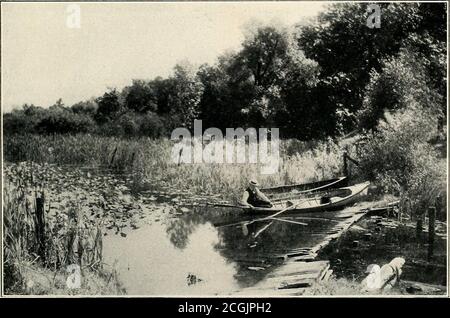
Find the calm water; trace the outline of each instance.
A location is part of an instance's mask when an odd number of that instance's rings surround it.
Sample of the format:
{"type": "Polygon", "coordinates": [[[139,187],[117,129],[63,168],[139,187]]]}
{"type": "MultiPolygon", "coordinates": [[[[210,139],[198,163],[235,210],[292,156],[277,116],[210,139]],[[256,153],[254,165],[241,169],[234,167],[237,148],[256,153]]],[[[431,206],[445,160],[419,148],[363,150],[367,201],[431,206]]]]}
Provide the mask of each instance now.
{"type": "Polygon", "coordinates": [[[128,233],[126,238],[116,235],[109,235],[104,237],[104,256],[107,263],[115,265],[127,293],[133,295],[204,295],[227,294],[252,285],[263,279],[270,272],[283,263],[283,256],[289,253],[301,253],[300,248],[312,247],[316,244],[337,224],[337,220],[316,218],[311,216],[285,217],[268,221],[260,221],[244,226],[238,213],[233,216],[222,216],[227,211],[195,211],[191,214],[170,219],[165,222],[155,222],[128,233]]]}
{"type": "MultiPolygon", "coordinates": [[[[103,252],[104,262],[115,267],[128,294],[133,295],[203,295],[228,294],[253,285],[264,279],[272,271],[284,262],[286,255],[299,256],[306,254],[304,250],[312,247],[318,243],[338,224],[340,212],[322,213],[318,215],[284,216],[280,218],[249,223],[248,221],[258,219],[247,217],[239,210],[205,207],[204,203],[212,199],[180,191],[150,191],[130,192],[131,177],[88,168],[60,167],[52,165],[37,171],[42,173],[38,180],[45,179],[48,185],[49,209],[51,215],[56,215],[65,209],[68,201],[77,202],[91,221],[102,221],[104,231],[103,252]]],[[[21,170],[14,164],[7,166],[8,174],[20,177],[21,170]]]]}

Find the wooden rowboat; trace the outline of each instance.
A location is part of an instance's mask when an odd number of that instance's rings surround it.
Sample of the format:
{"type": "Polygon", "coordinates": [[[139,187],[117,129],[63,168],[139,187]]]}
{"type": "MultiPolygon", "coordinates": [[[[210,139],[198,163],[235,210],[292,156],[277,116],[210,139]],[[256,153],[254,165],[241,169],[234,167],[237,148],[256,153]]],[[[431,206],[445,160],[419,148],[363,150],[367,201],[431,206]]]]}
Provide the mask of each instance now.
{"type": "Polygon", "coordinates": [[[276,186],[263,188],[259,189],[271,199],[278,199],[282,196],[297,195],[317,192],[342,187],[347,185],[347,177],[343,177],[335,178],[334,179],[318,181],[310,183],[302,184],[286,185],[276,186]]]}
{"type": "Polygon", "coordinates": [[[288,208],[290,206],[295,205],[295,207],[289,210],[289,213],[318,212],[332,210],[337,210],[357,201],[361,196],[367,194],[367,192],[370,182],[366,182],[358,184],[352,186],[335,189],[331,189],[314,193],[307,197],[300,197],[289,200],[284,200],[274,201],[274,206],[270,208],[259,207],[247,208],[242,208],[247,212],[253,214],[269,214],[278,212],[288,208]]]}

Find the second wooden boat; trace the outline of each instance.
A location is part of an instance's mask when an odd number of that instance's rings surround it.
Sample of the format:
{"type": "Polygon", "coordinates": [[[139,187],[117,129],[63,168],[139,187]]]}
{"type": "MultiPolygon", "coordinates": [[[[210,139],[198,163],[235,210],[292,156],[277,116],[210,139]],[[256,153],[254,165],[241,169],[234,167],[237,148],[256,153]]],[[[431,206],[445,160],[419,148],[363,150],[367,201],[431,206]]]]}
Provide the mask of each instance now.
{"type": "Polygon", "coordinates": [[[278,200],[292,196],[307,194],[324,191],[325,190],[338,188],[343,187],[347,185],[347,177],[346,176],[327,180],[323,180],[309,183],[301,184],[286,185],[276,186],[263,188],[259,189],[268,196],[272,200],[278,200]]]}
{"type": "Polygon", "coordinates": [[[291,206],[296,206],[289,210],[289,213],[318,212],[339,209],[357,201],[361,196],[367,194],[367,192],[370,182],[366,182],[358,184],[352,186],[318,192],[317,195],[309,197],[300,197],[295,199],[275,201],[274,206],[270,208],[257,207],[249,208],[243,208],[247,213],[264,214],[269,214],[278,212],[291,206]]]}

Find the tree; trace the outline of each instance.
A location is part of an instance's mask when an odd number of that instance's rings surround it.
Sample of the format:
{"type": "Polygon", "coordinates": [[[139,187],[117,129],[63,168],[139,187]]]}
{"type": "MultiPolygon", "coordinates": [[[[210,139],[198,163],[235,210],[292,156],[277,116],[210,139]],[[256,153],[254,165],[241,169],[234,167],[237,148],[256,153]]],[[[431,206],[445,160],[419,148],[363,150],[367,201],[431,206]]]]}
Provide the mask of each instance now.
{"type": "Polygon", "coordinates": [[[111,91],[105,92],[103,96],[99,97],[96,101],[98,106],[97,112],[95,117],[98,122],[103,123],[110,120],[115,118],[118,114],[122,108],[119,99],[119,95],[116,89],[112,89],[111,91]]]}
{"type": "Polygon", "coordinates": [[[447,83],[447,46],[445,41],[441,41],[434,38],[427,32],[421,35],[411,34],[407,39],[403,41],[403,52],[411,52],[414,56],[415,60],[421,64],[420,68],[423,72],[423,76],[427,86],[431,89],[433,89],[443,97],[440,104],[443,114],[446,114],[446,99],[447,93],[446,89],[447,83]]]}
{"type": "Polygon", "coordinates": [[[123,92],[125,93],[125,104],[126,108],[130,109],[140,113],[144,113],[148,111],[157,111],[157,98],[153,89],[149,83],[145,81],[141,80],[133,80],[132,85],[128,87],[124,88],[123,92]]]}
{"type": "Polygon", "coordinates": [[[286,29],[282,28],[276,28],[273,26],[267,26],[254,29],[249,29],[248,34],[243,44],[243,48],[240,54],[243,62],[250,71],[255,85],[267,90],[272,85],[283,79],[283,72],[279,72],[287,62],[287,51],[289,44],[288,33],[286,29]]]}
{"type": "Polygon", "coordinates": [[[66,108],[61,98],[60,98],[55,102],[56,103],[52,105],[48,108],[51,110],[56,110],[54,111],[62,110],[66,110],[66,108]]]}
{"type": "Polygon", "coordinates": [[[404,109],[413,106],[426,110],[434,114],[435,118],[442,115],[442,108],[444,97],[440,95],[438,90],[429,84],[426,63],[419,57],[417,53],[403,48],[398,55],[383,62],[383,66],[381,72],[372,71],[370,81],[367,87],[362,109],[358,111],[358,123],[361,128],[372,129],[376,127],[380,119],[384,119],[385,113],[404,109]]]}
{"type": "Polygon", "coordinates": [[[244,127],[251,124],[248,120],[244,110],[250,105],[254,98],[254,84],[251,80],[251,74],[237,53],[229,52],[219,57],[218,61],[214,66],[202,65],[199,70],[198,76],[204,88],[199,107],[200,112],[199,116],[204,122],[204,127],[216,127],[224,131],[228,127],[244,127]]]}
{"type": "Polygon", "coordinates": [[[170,94],[172,87],[172,79],[165,79],[161,77],[157,77],[150,81],[148,85],[154,93],[154,97],[156,102],[157,107],[156,108],[156,112],[161,115],[162,114],[168,114],[170,111],[169,100],[170,94]]]}
{"type": "Polygon", "coordinates": [[[367,28],[366,21],[369,14],[366,10],[368,3],[340,3],[332,5],[327,11],[320,14],[316,22],[310,25],[305,25],[298,27],[298,39],[300,47],[305,51],[306,56],[318,62],[321,68],[320,80],[322,81],[328,101],[330,109],[348,113],[348,120],[344,121],[345,130],[350,130],[354,128],[355,121],[353,119],[356,113],[362,106],[366,86],[369,82],[372,70],[380,73],[382,66],[382,61],[397,54],[402,46],[404,41],[413,34],[421,35],[427,33],[438,40],[444,41],[445,15],[445,5],[441,3],[379,3],[381,10],[381,28],[367,28]],[[441,24],[431,23],[432,19],[437,21],[441,24]]]}
{"type": "Polygon", "coordinates": [[[368,3],[336,3],[321,13],[315,21],[291,28],[272,24],[251,23],[247,28],[240,50],[223,53],[213,65],[202,65],[198,70],[186,62],[177,64],[169,78],[158,77],[151,80],[133,80],[132,84],[119,91],[112,89],[96,99],[78,103],[69,108],[65,106],[60,98],[49,110],[26,104],[23,110],[5,117],[4,125],[13,131],[34,131],[39,122],[42,131],[46,131],[74,114],[94,118],[101,127],[97,131],[105,134],[158,136],[180,126],[191,128],[194,118],[202,119],[205,127],[216,127],[224,130],[229,127],[280,127],[281,137],[293,137],[306,140],[339,136],[356,128],[371,129],[376,127],[386,112],[396,112],[412,105],[428,110],[435,116],[446,117],[447,62],[446,31],[446,7],[444,3],[381,3],[381,28],[369,28],[366,23],[369,16],[368,3]]]}
{"type": "MultiPolygon", "coordinates": [[[[239,126],[244,127],[278,127],[286,125],[285,118],[289,117],[286,97],[290,89],[297,89],[302,85],[314,85],[317,76],[317,63],[306,58],[299,48],[287,28],[271,26],[253,25],[248,27],[242,50],[235,53],[230,52],[221,56],[214,66],[203,65],[200,69],[198,75],[204,86],[204,91],[200,104],[201,118],[207,122],[209,126],[217,127],[223,130],[227,127],[239,126]],[[296,87],[295,82],[300,82],[296,87]]],[[[293,98],[291,106],[298,105],[298,101],[293,98]]]]}
{"type": "Polygon", "coordinates": [[[74,104],[71,107],[71,109],[74,113],[79,114],[84,114],[88,115],[93,118],[95,115],[97,111],[98,106],[94,97],[91,99],[86,101],[82,101],[74,104]]]}
{"type": "Polygon", "coordinates": [[[176,125],[191,128],[193,124],[193,120],[198,117],[199,109],[199,104],[201,96],[203,90],[203,86],[196,75],[196,73],[192,66],[188,63],[178,64],[174,67],[174,73],[170,78],[171,84],[171,89],[169,94],[168,103],[169,113],[173,116],[174,122],[173,120],[174,129],[176,125]]]}

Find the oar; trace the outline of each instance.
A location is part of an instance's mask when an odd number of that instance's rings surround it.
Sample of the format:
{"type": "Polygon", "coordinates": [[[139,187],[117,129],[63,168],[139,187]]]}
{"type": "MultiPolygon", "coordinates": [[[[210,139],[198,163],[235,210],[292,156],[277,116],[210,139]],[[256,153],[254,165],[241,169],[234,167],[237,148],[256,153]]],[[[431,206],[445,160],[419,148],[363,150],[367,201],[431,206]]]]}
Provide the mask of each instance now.
{"type": "MultiPolygon", "coordinates": [[[[285,212],[294,208],[306,200],[306,198],[302,200],[301,200],[295,204],[284,209],[272,215],[254,220],[249,222],[245,221],[243,221],[227,224],[219,225],[216,227],[226,227],[233,226],[241,224],[247,224],[247,225],[251,224],[255,222],[262,221],[275,218],[277,216],[285,212]]],[[[235,206],[240,208],[244,208],[246,207],[240,206],[235,206]]]]}
{"type": "Polygon", "coordinates": [[[273,214],[266,217],[260,218],[252,221],[247,224],[251,224],[258,221],[261,221],[275,218],[277,216],[289,210],[293,209],[297,206],[304,201],[306,200],[304,199],[305,200],[301,200],[295,204],[286,208],[285,208],[278,212],[273,214]]]}
{"type": "MultiPolygon", "coordinates": [[[[265,218],[263,219],[259,219],[252,221],[242,221],[230,223],[221,223],[223,224],[217,223],[213,225],[218,228],[226,227],[230,227],[243,224],[250,224],[257,221],[261,221],[265,220],[265,218]]],[[[270,220],[272,220],[284,222],[301,225],[307,226],[309,224],[307,223],[289,220],[278,218],[270,218],[270,220]]]]}
{"type": "MultiPolygon", "coordinates": [[[[243,221],[238,222],[229,224],[218,225],[217,227],[227,227],[236,225],[241,224],[247,224],[247,225],[251,224],[255,222],[262,221],[275,218],[277,216],[285,212],[294,208],[300,204],[301,203],[311,198],[305,198],[303,199],[298,201],[297,203],[283,209],[272,215],[254,220],[249,222],[243,221]]],[[[242,206],[236,206],[225,204],[224,205],[226,206],[244,208],[246,208],[242,206]]],[[[308,225],[306,224],[301,224],[304,225],[308,225]]]]}
{"type": "Polygon", "coordinates": [[[268,227],[272,225],[273,221],[272,221],[266,225],[257,232],[254,234],[253,238],[255,239],[268,228],[268,227]]]}
{"type": "MultiPolygon", "coordinates": [[[[255,239],[262,233],[270,226],[272,225],[274,221],[279,221],[301,225],[307,226],[308,225],[307,223],[299,222],[277,218],[272,218],[270,223],[265,226],[256,233],[253,238],[255,239]]],[[[242,223],[243,227],[245,227],[247,232],[248,232],[247,226],[251,223],[242,223]]]]}
{"type": "Polygon", "coordinates": [[[307,226],[308,224],[307,223],[295,221],[286,219],[276,218],[270,218],[273,220],[289,223],[300,225],[302,225],[307,226]]]}
{"type": "Polygon", "coordinates": [[[206,203],[206,206],[221,207],[239,208],[242,208],[242,206],[230,204],[220,204],[206,203]]]}

